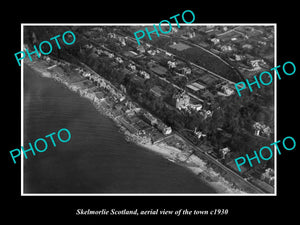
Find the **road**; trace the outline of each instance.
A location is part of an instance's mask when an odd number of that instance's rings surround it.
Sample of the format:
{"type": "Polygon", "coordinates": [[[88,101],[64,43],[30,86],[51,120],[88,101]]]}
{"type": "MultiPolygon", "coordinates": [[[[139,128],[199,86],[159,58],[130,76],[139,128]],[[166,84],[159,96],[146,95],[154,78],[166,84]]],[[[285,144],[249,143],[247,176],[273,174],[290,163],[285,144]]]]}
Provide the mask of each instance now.
{"type": "Polygon", "coordinates": [[[266,193],[251,183],[247,181],[242,177],[238,174],[232,170],[228,168],[217,160],[211,156],[207,154],[205,154],[205,152],[198,147],[193,144],[192,142],[181,135],[177,132],[175,133],[188,143],[198,150],[200,151],[196,152],[202,156],[199,158],[204,158],[207,160],[212,162],[221,168],[226,172],[230,174],[230,175],[235,177],[239,179],[239,181],[243,183],[255,191],[255,193],[266,193]]]}

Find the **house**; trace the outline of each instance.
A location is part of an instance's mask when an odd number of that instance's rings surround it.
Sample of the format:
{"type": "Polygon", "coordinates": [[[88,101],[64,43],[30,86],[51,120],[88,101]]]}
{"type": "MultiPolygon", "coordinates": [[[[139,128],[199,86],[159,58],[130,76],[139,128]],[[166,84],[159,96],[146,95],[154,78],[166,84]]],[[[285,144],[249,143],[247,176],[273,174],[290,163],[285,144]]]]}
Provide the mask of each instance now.
{"type": "Polygon", "coordinates": [[[204,119],[209,118],[207,117],[212,117],[212,112],[210,110],[206,110],[208,111],[205,111],[204,115],[204,119]]]}
{"type": "Polygon", "coordinates": [[[91,77],[91,73],[85,72],[83,72],[82,75],[83,76],[86,78],[90,78],[91,77]]]}
{"type": "Polygon", "coordinates": [[[235,54],[234,56],[236,61],[240,61],[244,59],[246,57],[239,55],[235,54]]]}
{"type": "Polygon", "coordinates": [[[115,33],[108,33],[108,37],[111,38],[116,38],[117,37],[115,33]]]}
{"type": "Polygon", "coordinates": [[[168,135],[172,133],[172,129],[173,128],[169,127],[162,122],[160,122],[162,121],[158,122],[157,126],[158,130],[160,130],[164,135],[168,135]]]}
{"type": "Polygon", "coordinates": [[[170,61],[166,62],[168,63],[169,68],[176,68],[176,62],[174,61],[175,62],[170,61]]]}
{"type": "Polygon", "coordinates": [[[195,33],[196,32],[187,32],[187,34],[186,35],[190,38],[194,38],[196,36],[195,33]]]}
{"type": "Polygon", "coordinates": [[[261,179],[272,185],[274,184],[274,178],[275,180],[274,175],[274,170],[270,168],[267,168],[263,174],[261,175],[261,179]]]}
{"type": "Polygon", "coordinates": [[[202,131],[197,131],[197,129],[195,126],[194,134],[198,137],[196,138],[201,139],[201,137],[206,137],[206,133],[205,135],[202,131]]]}
{"type": "Polygon", "coordinates": [[[219,43],[221,41],[217,38],[212,38],[211,40],[215,45],[219,43]]]}
{"type": "Polygon", "coordinates": [[[116,57],[116,61],[119,63],[123,63],[123,61],[120,57],[116,57]]]}
{"type": "Polygon", "coordinates": [[[187,67],[184,67],[181,69],[185,75],[187,75],[191,74],[191,69],[187,67]]]}
{"type": "Polygon", "coordinates": [[[47,60],[45,61],[49,63],[51,60],[49,56],[45,56],[44,59],[47,60]]]}
{"type": "Polygon", "coordinates": [[[263,135],[269,137],[271,133],[271,129],[270,127],[265,125],[266,124],[262,124],[258,122],[255,122],[253,125],[254,130],[255,128],[254,135],[259,136],[263,135]]]}
{"type": "Polygon", "coordinates": [[[229,85],[223,85],[221,88],[222,91],[228,96],[232,95],[234,92],[235,91],[227,86],[229,85]]]}
{"type": "Polygon", "coordinates": [[[119,101],[120,102],[124,101],[126,98],[126,96],[119,93],[118,92],[117,97],[119,101]]]}
{"type": "Polygon", "coordinates": [[[173,55],[170,53],[165,51],[165,53],[166,55],[171,57],[173,55]]]}
{"type": "Polygon", "coordinates": [[[156,53],[154,50],[148,50],[147,53],[153,56],[157,54],[156,53]]]}
{"type": "Polygon", "coordinates": [[[261,67],[259,65],[259,61],[261,60],[251,60],[250,63],[253,68],[261,67]]]}
{"type": "Polygon", "coordinates": [[[142,70],[142,71],[139,72],[139,74],[143,76],[144,79],[150,79],[150,74],[142,70]]]}
{"type": "Polygon", "coordinates": [[[118,38],[118,39],[121,43],[121,44],[123,47],[127,45],[126,44],[125,38],[121,37],[118,38]]]}
{"type": "Polygon", "coordinates": [[[121,91],[125,93],[126,95],[127,90],[126,92],[126,88],[122,83],[120,86],[121,91]]]}
{"type": "Polygon", "coordinates": [[[145,48],[141,45],[140,44],[137,48],[137,50],[141,53],[145,53],[145,48]]]}
{"type": "Polygon", "coordinates": [[[153,56],[161,52],[158,50],[151,50],[151,49],[147,51],[147,53],[153,56]]]}
{"type": "Polygon", "coordinates": [[[142,118],[149,124],[153,125],[152,126],[159,123],[158,122],[158,121],[153,115],[148,112],[147,112],[143,114],[142,113],[143,117],[142,118]]]}
{"type": "Polygon", "coordinates": [[[219,150],[221,152],[222,156],[222,157],[224,160],[226,156],[230,151],[231,150],[227,147],[224,148],[219,150]]]}
{"type": "Polygon", "coordinates": [[[87,44],[82,47],[86,49],[87,49],[87,50],[92,48],[94,46],[91,44],[87,44]]]}
{"type": "Polygon", "coordinates": [[[268,44],[264,41],[258,41],[257,43],[261,45],[267,46],[265,45],[268,44]]]}
{"type": "Polygon", "coordinates": [[[223,45],[222,47],[221,45],[221,50],[224,52],[228,52],[233,50],[231,46],[229,45],[223,45]]]}
{"type": "Polygon", "coordinates": [[[190,96],[186,94],[185,93],[184,91],[183,93],[179,95],[176,99],[176,108],[180,110],[183,109],[187,109],[188,105],[189,107],[190,101],[190,96]]]}
{"type": "Polygon", "coordinates": [[[200,111],[202,108],[203,107],[202,104],[190,104],[190,108],[197,111],[200,111]]]}
{"type": "Polygon", "coordinates": [[[102,55],[100,54],[103,53],[103,50],[99,49],[97,49],[96,52],[98,55],[102,55]]]}
{"type": "Polygon", "coordinates": [[[104,51],[102,52],[110,58],[113,58],[114,56],[114,54],[107,51],[104,51]]]}
{"type": "Polygon", "coordinates": [[[178,31],[178,29],[174,27],[172,27],[171,33],[177,33],[178,31]]]}
{"type": "Polygon", "coordinates": [[[128,69],[129,67],[132,71],[136,71],[136,66],[130,63],[128,66],[128,69]]]}

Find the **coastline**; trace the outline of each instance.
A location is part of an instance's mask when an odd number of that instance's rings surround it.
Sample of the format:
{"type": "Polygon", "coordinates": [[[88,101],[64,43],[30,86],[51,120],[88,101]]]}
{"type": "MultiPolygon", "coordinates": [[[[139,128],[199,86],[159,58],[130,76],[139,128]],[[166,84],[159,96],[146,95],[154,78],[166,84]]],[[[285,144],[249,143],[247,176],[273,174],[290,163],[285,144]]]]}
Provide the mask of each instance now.
{"type": "MultiPolygon", "coordinates": [[[[217,173],[211,168],[207,167],[205,162],[195,155],[194,154],[190,154],[187,156],[186,152],[162,142],[158,143],[151,143],[140,136],[129,132],[121,123],[113,113],[110,109],[103,107],[105,100],[99,100],[96,96],[95,92],[90,91],[89,88],[83,88],[76,82],[72,82],[70,78],[67,78],[67,75],[54,72],[49,72],[46,67],[40,60],[36,59],[32,62],[24,60],[24,64],[36,72],[43,77],[51,78],[67,87],[70,90],[77,93],[82,97],[89,99],[92,103],[98,112],[105,116],[107,116],[113,120],[117,125],[122,133],[124,133],[126,140],[134,143],[146,149],[162,156],[170,161],[187,169],[197,176],[197,177],[210,186],[218,193],[244,194],[246,193],[234,187],[233,184],[225,180],[221,175],[217,173]]],[[[48,67],[49,70],[49,64],[48,67]]]]}

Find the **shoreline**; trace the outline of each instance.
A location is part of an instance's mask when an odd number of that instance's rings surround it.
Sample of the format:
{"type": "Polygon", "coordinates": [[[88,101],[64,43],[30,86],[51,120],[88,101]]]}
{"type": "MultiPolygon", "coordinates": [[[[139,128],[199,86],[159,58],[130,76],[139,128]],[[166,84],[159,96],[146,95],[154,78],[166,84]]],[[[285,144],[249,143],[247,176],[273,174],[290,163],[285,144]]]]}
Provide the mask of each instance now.
{"type": "Polygon", "coordinates": [[[97,111],[113,120],[113,122],[119,127],[119,131],[123,133],[126,140],[144,148],[161,156],[178,165],[179,165],[193,173],[198,178],[209,186],[216,191],[216,194],[221,194],[225,193],[234,194],[246,194],[246,193],[234,187],[233,184],[227,181],[219,174],[212,169],[206,166],[206,163],[197,156],[193,154],[187,156],[186,153],[179,149],[162,142],[153,144],[146,140],[142,137],[138,135],[129,132],[113,114],[112,109],[107,109],[103,107],[103,101],[96,99],[95,92],[91,92],[88,88],[83,89],[74,82],[73,83],[67,80],[65,74],[62,75],[55,72],[53,73],[49,72],[46,67],[39,62],[36,58],[35,61],[31,62],[25,60],[23,64],[39,74],[40,76],[54,79],[57,82],[63,84],[67,88],[72,91],[77,93],[81,97],[87,98],[94,106],[97,111]]]}

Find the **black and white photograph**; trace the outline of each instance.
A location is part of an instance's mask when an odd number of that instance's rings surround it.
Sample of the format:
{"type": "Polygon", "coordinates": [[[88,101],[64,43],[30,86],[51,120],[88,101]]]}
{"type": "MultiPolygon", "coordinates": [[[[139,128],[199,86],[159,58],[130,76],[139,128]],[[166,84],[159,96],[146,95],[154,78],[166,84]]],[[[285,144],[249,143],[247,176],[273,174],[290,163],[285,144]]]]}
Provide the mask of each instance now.
{"type": "Polygon", "coordinates": [[[274,80],[268,74],[260,77],[261,81],[256,83],[252,76],[267,71],[273,75],[276,28],[274,24],[193,24],[177,26],[175,23],[157,26],[152,24],[116,25],[111,24],[89,25],[63,25],[23,24],[23,52],[27,52],[27,56],[21,61],[23,65],[24,95],[23,99],[24,149],[30,143],[35,146],[36,156],[30,150],[26,154],[28,158],[23,160],[23,194],[217,194],[274,194],[276,183],[274,157],[264,160],[259,158],[246,161],[244,155],[254,156],[253,151],[274,142],[275,113],[274,108],[274,80]],[[60,143],[58,133],[37,142],[36,138],[41,138],[62,128],[68,129],[71,137],[69,143],[60,143]],[[134,38],[142,36],[138,33],[149,35],[141,39],[134,38]],[[241,157],[240,161],[235,159],[241,157]]]}

